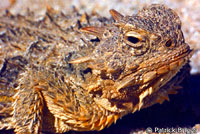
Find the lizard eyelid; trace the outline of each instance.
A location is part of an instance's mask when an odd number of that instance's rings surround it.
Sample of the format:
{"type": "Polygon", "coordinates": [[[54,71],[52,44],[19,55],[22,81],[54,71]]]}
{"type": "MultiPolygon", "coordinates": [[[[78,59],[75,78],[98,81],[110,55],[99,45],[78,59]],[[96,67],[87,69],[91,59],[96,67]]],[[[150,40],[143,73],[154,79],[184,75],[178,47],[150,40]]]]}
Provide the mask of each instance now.
{"type": "Polygon", "coordinates": [[[141,39],[135,36],[125,36],[125,43],[130,46],[137,48],[142,46],[141,42],[140,44],[141,40],[141,39]]]}
{"type": "Polygon", "coordinates": [[[134,31],[129,31],[131,32],[127,32],[124,37],[125,42],[129,45],[133,47],[141,47],[142,44],[140,43],[142,40],[142,38],[140,34],[134,31]]]}

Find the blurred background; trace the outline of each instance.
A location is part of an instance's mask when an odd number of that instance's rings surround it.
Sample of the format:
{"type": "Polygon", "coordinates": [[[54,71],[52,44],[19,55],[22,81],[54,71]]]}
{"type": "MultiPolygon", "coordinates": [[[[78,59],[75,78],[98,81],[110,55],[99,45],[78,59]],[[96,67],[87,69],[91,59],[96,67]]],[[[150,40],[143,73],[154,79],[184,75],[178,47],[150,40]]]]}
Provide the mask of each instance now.
{"type": "MultiPolygon", "coordinates": [[[[182,85],[184,88],[176,95],[170,95],[170,102],[165,102],[161,105],[157,104],[151,107],[132,114],[126,116],[121,120],[117,121],[117,124],[113,125],[107,129],[99,132],[88,132],[86,133],[106,134],[110,133],[115,134],[122,134],[146,133],[145,131],[147,127],[165,127],[163,128],[170,127],[194,128],[200,133],[200,113],[200,0],[166,0],[168,1],[160,0],[0,0],[0,12],[8,8],[13,14],[25,14],[27,8],[31,11],[35,12],[37,17],[43,16],[45,13],[48,5],[56,10],[62,11],[67,13],[68,10],[74,6],[82,13],[86,12],[89,14],[94,11],[105,17],[110,17],[109,9],[114,9],[125,15],[131,15],[136,13],[140,9],[144,6],[148,6],[149,4],[156,3],[164,4],[173,9],[177,12],[180,17],[182,21],[182,27],[186,41],[195,51],[190,63],[191,67],[190,74],[183,82],[182,85]]],[[[11,131],[0,131],[0,133],[14,133],[11,131]]],[[[78,132],[70,132],[74,134],[78,132]]],[[[86,132],[79,132],[82,134],[86,132]]]]}

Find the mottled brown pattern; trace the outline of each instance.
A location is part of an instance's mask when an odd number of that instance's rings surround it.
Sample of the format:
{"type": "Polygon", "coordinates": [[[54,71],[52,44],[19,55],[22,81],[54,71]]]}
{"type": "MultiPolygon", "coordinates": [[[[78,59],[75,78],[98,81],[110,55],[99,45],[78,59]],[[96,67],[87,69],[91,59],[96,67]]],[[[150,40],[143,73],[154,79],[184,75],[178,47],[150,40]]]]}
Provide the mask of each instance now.
{"type": "Polygon", "coordinates": [[[66,14],[61,12],[57,12],[49,7],[45,16],[36,19],[33,12],[27,11],[27,15],[12,15],[9,11],[0,17],[0,61],[1,65],[0,78],[0,129],[14,129],[15,133],[28,133],[51,132],[63,133],[70,130],[81,131],[101,130],[117,121],[117,119],[125,115],[150,106],[156,103],[161,103],[168,98],[168,94],[175,94],[180,80],[176,79],[170,81],[176,74],[188,61],[193,52],[185,42],[181,29],[181,21],[175,12],[163,5],[151,5],[139,11],[138,14],[130,16],[124,16],[112,9],[110,13],[114,19],[105,18],[95,13],[91,15],[83,14],[79,14],[77,10],[73,9],[66,14]]]}

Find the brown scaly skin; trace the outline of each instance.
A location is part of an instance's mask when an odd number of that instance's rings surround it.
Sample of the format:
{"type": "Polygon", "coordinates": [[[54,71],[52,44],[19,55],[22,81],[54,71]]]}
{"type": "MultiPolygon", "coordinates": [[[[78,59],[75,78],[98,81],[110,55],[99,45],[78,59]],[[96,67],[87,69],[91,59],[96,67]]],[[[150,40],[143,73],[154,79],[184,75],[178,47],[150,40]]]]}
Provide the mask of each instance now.
{"type": "Polygon", "coordinates": [[[193,53],[185,42],[181,29],[181,21],[174,11],[162,5],[151,5],[138,12],[138,14],[130,16],[124,16],[114,10],[109,11],[116,22],[96,15],[91,16],[81,15],[75,10],[68,15],[61,13],[57,13],[50,8],[42,19],[35,20],[31,17],[32,13],[27,13],[27,16],[14,16],[8,12],[4,15],[0,17],[0,54],[0,61],[1,65],[0,78],[0,128],[13,129],[17,134],[26,133],[55,132],[62,133],[70,130],[81,131],[101,130],[117,121],[117,119],[125,115],[150,106],[156,103],[161,103],[168,98],[168,94],[174,93],[177,88],[177,79],[172,79],[176,74],[188,61],[193,53]]]}

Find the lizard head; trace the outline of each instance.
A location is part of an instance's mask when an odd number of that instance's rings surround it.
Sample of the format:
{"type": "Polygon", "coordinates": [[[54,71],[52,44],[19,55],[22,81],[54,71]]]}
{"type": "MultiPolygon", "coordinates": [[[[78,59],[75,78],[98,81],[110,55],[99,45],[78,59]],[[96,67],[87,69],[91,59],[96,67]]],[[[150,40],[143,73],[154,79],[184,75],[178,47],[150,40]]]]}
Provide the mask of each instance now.
{"type": "Polygon", "coordinates": [[[144,8],[135,15],[129,16],[124,16],[113,9],[109,11],[114,19],[113,23],[106,26],[98,27],[88,27],[80,29],[84,32],[97,36],[100,40],[100,42],[97,46],[92,54],[86,58],[73,61],[71,63],[85,62],[88,61],[88,67],[92,69],[93,76],[90,81],[84,88],[86,89],[96,97],[96,101],[101,105],[105,105],[105,107],[111,111],[115,111],[117,109],[128,109],[134,111],[143,107],[143,99],[152,95],[156,92],[172,78],[180,69],[183,65],[187,63],[192,54],[192,51],[187,43],[186,44],[181,29],[181,21],[177,14],[172,10],[163,5],[158,5],[154,4],[146,8],[144,8]],[[115,105],[117,108],[113,110],[115,105]]]}

